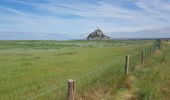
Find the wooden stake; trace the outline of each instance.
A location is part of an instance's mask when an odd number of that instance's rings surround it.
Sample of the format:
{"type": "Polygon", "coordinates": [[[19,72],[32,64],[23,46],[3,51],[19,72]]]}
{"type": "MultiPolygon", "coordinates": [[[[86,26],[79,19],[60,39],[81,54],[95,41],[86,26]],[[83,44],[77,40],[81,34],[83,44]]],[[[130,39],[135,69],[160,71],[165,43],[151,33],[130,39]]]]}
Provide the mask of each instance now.
{"type": "Polygon", "coordinates": [[[74,96],[75,88],[75,81],[71,79],[69,79],[68,82],[68,89],[67,100],[74,100],[74,96]]]}
{"type": "Polygon", "coordinates": [[[142,50],[141,61],[143,65],[144,63],[144,52],[142,50]]]}
{"type": "Polygon", "coordinates": [[[152,55],[152,49],[150,47],[150,55],[152,55]]]}
{"type": "Polygon", "coordinates": [[[125,58],[125,74],[128,75],[129,62],[129,56],[128,54],[125,58]]]}

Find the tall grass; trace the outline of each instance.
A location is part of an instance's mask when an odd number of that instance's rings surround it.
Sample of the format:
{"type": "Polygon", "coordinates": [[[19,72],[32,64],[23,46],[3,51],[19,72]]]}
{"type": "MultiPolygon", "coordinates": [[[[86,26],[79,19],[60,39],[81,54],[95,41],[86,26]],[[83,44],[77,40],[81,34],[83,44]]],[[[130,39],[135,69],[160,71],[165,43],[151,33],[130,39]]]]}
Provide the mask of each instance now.
{"type": "Polygon", "coordinates": [[[137,88],[136,92],[137,92],[136,94],[140,100],[169,100],[170,94],[169,96],[170,90],[169,91],[170,85],[170,80],[169,74],[170,76],[169,70],[170,62],[170,55],[169,51],[170,49],[169,44],[163,43],[162,48],[163,49],[159,50],[152,56],[148,60],[145,64],[141,65],[139,69],[138,68],[134,74],[134,75],[136,78],[135,82],[134,80],[134,84],[135,88],[137,88]]]}
{"type": "Polygon", "coordinates": [[[150,47],[154,41],[91,41],[31,41],[0,41],[0,62],[0,99],[6,100],[31,99],[37,99],[41,100],[54,99],[60,100],[65,99],[67,90],[67,80],[70,78],[76,80],[76,94],[77,98],[88,98],[92,91],[96,89],[105,89],[107,93],[107,90],[109,87],[114,85],[112,90],[114,94],[117,88],[124,77],[124,63],[125,55],[130,54],[131,60],[131,68],[139,62],[138,58],[141,59],[138,55],[139,50],[150,47]]]}

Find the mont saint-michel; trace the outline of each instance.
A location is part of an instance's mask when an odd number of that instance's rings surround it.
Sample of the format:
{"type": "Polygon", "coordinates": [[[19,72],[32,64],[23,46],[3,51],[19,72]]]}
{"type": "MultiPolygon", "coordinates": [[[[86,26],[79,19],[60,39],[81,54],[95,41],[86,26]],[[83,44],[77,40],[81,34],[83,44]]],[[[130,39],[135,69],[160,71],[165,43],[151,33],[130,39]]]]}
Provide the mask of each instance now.
{"type": "Polygon", "coordinates": [[[106,36],[102,30],[98,28],[93,32],[91,33],[87,36],[87,40],[111,40],[112,38],[108,36],[106,36]]]}

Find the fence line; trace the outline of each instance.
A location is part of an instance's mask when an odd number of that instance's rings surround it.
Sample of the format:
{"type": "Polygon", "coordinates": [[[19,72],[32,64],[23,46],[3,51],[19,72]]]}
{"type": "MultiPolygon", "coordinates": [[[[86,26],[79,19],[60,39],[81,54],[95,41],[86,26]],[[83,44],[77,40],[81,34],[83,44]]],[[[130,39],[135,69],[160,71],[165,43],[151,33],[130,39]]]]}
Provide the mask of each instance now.
{"type": "MultiPolygon", "coordinates": [[[[149,52],[148,52],[148,50],[147,51],[145,51],[145,54],[144,51],[142,51],[142,56],[141,53],[139,55],[141,55],[141,59],[142,60],[140,63],[144,64],[146,59],[144,59],[144,56],[146,58],[150,56],[150,54],[149,55],[147,55],[147,52],[149,53],[151,53],[150,51],[152,50],[149,49],[149,52]]],[[[129,56],[126,56],[126,60],[125,60],[125,75],[127,75],[128,74],[128,68],[130,68],[128,67],[129,66],[129,56]]],[[[156,52],[158,48],[160,50],[161,49],[161,41],[160,40],[157,40],[156,45],[155,47],[156,49],[153,51],[156,52]]],[[[72,95],[69,95],[70,97],[74,97],[74,93],[72,93],[72,95]]],[[[74,100],[74,98],[71,98],[67,100],[74,100]]],[[[112,78],[109,78],[107,81],[112,79],[112,78]]],[[[74,88],[75,86],[73,86],[74,88]]],[[[68,93],[69,93],[69,90],[68,93]]],[[[139,59],[138,60],[139,60],[139,59]]],[[[135,66],[135,65],[134,65],[135,66]]],[[[73,91],[74,92],[74,91],[73,91]]]]}
{"type": "MultiPolygon", "coordinates": [[[[113,60],[111,60],[105,65],[100,65],[103,67],[100,67],[94,70],[89,72],[86,74],[79,77],[75,78],[76,81],[83,79],[85,77],[87,77],[93,74],[93,76],[95,72],[96,73],[101,70],[109,66],[113,63],[113,60]]],[[[29,98],[28,100],[32,100],[38,98],[36,97],[42,96],[48,94],[48,93],[60,88],[66,85],[67,84],[61,84],[61,85],[47,90],[46,92],[40,93],[40,94],[29,98]]],[[[128,74],[129,59],[129,56],[126,56],[125,73],[128,74]]],[[[144,58],[145,56],[144,55],[144,51],[142,51],[142,56],[141,53],[138,55],[141,55],[141,61],[142,59],[141,63],[143,64],[145,59],[144,58]]],[[[159,50],[161,46],[161,42],[157,40],[158,41],[154,47],[157,49],[158,48],[159,50]]],[[[107,81],[108,81],[112,79],[112,77],[106,80],[107,81]]],[[[151,48],[148,50],[150,50],[149,52],[151,55],[151,48]]],[[[148,55],[146,55],[146,52],[145,54],[146,56],[150,56],[148,55]]],[[[74,100],[72,99],[67,99],[70,100],[74,100]]],[[[75,93],[71,94],[71,95],[75,95],[73,94],[75,93]]],[[[155,49],[154,52],[156,51],[155,49]]],[[[66,82],[61,82],[64,83],[66,82]]]]}
{"type": "MultiPolygon", "coordinates": [[[[101,65],[102,67],[100,67],[92,71],[91,71],[88,73],[79,77],[75,78],[75,80],[79,80],[85,77],[87,77],[93,74],[98,72],[98,71],[103,69],[107,67],[113,63],[113,60],[111,60],[105,65],[101,65]],[[103,67],[103,66],[104,66],[105,67],[103,67]]],[[[62,84],[56,87],[49,89],[45,92],[39,94],[35,96],[33,96],[27,99],[29,100],[33,100],[41,96],[48,94],[48,93],[60,88],[67,85],[65,84],[66,82],[66,80],[64,80],[61,82],[62,84]]],[[[96,67],[98,67],[97,65],[96,67]]]]}
{"type": "Polygon", "coordinates": [[[48,94],[48,93],[53,91],[66,85],[65,82],[62,83],[65,83],[61,85],[57,87],[53,88],[50,89],[45,92],[41,93],[38,95],[32,97],[27,100],[32,100],[37,98],[46,94],[48,94]]]}
{"type": "Polygon", "coordinates": [[[112,64],[113,64],[113,60],[109,61],[109,63],[105,65],[101,65],[105,67],[101,67],[95,70],[90,72],[85,75],[78,77],[77,80],[79,80],[85,77],[90,76],[90,75],[98,72],[98,71],[103,69],[107,67],[112,64]],[[111,63],[111,61],[112,61],[112,62],[111,63]]]}

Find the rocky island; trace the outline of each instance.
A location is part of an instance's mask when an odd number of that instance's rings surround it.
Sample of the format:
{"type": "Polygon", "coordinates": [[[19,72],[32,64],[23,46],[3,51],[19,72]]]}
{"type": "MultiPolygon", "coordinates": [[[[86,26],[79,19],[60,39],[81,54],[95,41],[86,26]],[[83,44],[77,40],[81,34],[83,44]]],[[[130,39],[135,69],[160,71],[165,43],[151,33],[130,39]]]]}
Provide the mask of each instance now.
{"type": "Polygon", "coordinates": [[[108,36],[104,35],[103,31],[98,28],[93,32],[91,33],[87,36],[87,40],[111,40],[112,38],[108,36]]]}

